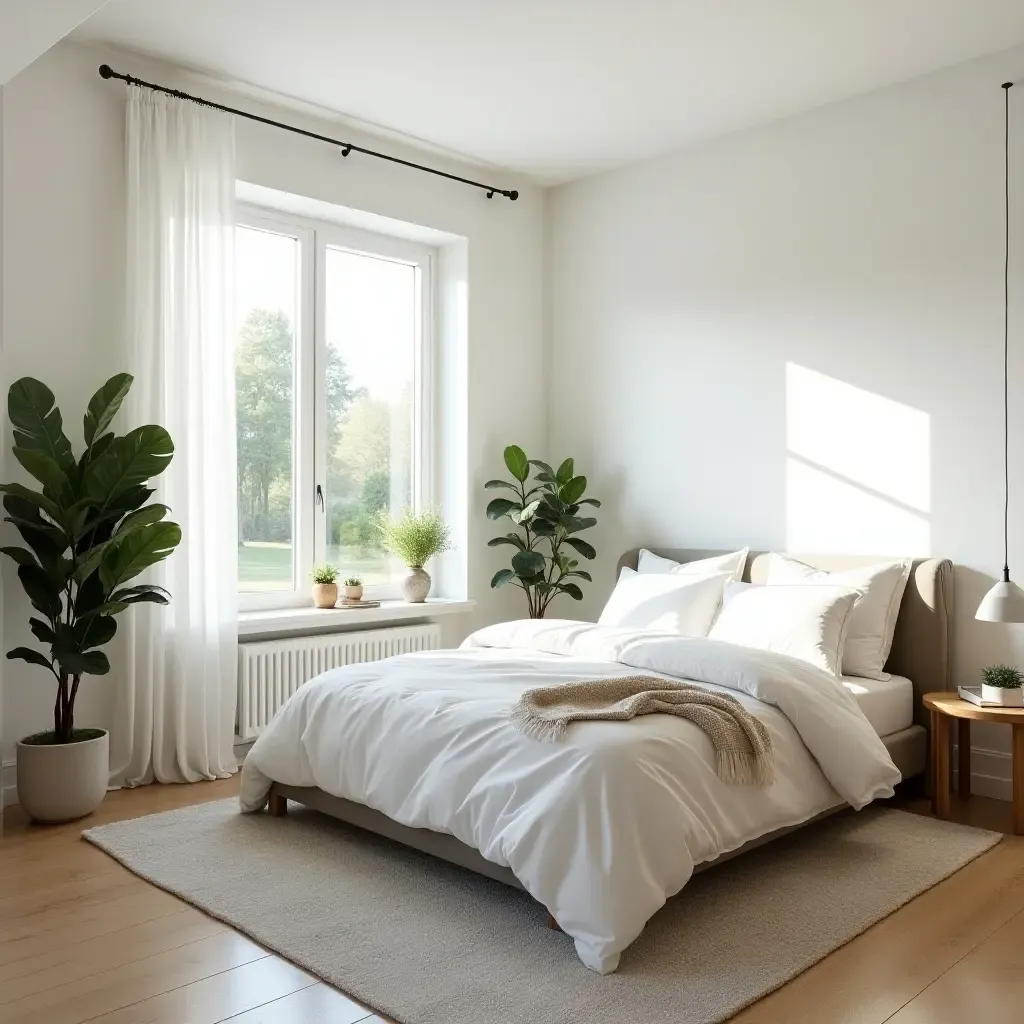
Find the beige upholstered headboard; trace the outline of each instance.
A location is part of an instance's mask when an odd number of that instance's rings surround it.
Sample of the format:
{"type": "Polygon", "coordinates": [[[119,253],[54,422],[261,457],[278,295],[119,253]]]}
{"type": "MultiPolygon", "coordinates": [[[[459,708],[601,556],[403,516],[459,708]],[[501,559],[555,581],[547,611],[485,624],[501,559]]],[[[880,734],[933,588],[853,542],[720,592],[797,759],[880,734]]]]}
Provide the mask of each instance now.
{"type": "MultiPolygon", "coordinates": [[[[912,681],[915,692],[915,722],[928,728],[930,722],[919,698],[926,692],[952,689],[950,664],[951,622],[953,607],[953,570],[951,561],[931,558],[915,560],[901,606],[891,652],[886,667],[888,671],[907,677],[912,681]]],[[[810,565],[829,572],[873,564],[885,560],[885,556],[799,555],[792,556],[810,565]]],[[[727,552],[702,550],[647,548],[660,556],[684,562],[720,555],[727,552]]],[[[747,560],[744,579],[751,582],[763,582],[767,569],[767,553],[751,552],[747,560]]],[[[639,549],[631,549],[619,561],[619,566],[637,567],[639,549]]]]}

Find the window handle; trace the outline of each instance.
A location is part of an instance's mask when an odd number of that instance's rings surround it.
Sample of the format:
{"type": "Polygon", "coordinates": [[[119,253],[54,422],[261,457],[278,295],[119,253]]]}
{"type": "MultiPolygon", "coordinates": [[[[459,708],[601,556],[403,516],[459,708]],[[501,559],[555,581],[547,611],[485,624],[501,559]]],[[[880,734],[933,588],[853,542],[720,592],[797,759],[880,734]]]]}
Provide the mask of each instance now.
{"type": "Polygon", "coordinates": [[[317,483],[315,493],[315,499],[321,510],[325,509],[323,491],[321,485],[317,483]]]}

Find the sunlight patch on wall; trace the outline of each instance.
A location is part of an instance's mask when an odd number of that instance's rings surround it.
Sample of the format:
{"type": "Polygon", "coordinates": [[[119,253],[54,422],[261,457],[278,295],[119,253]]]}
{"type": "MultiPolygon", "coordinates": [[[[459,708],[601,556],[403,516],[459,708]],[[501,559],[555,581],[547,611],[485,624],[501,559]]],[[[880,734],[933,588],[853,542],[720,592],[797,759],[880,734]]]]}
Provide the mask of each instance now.
{"type": "Polygon", "coordinates": [[[927,413],[793,363],[786,363],[786,547],[794,551],[925,555],[931,552],[930,418],[927,413]]]}

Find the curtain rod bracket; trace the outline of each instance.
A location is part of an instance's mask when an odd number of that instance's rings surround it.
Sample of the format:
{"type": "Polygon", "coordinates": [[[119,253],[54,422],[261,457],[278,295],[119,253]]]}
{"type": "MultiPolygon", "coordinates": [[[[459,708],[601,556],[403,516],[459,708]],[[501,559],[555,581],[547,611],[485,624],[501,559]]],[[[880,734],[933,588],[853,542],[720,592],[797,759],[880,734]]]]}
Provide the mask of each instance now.
{"type": "Polygon", "coordinates": [[[221,104],[193,95],[116,72],[109,64],[101,64],[98,70],[100,77],[106,80],[116,79],[135,87],[144,88],[225,112],[229,114],[339,147],[344,158],[354,151],[365,155],[470,186],[485,191],[487,199],[499,194],[515,202],[519,197],[519,191],[503,189],[408,160],[373,150],[313,132],[285,123],[221,104]]]}

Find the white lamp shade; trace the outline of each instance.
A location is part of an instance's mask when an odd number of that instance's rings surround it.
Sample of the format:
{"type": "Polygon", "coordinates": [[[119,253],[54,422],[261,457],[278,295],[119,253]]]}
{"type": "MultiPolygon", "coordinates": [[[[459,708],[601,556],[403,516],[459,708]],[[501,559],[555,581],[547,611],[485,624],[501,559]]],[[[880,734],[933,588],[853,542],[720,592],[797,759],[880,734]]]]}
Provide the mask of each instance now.
{"type": "Polygon", "coordinates": [[[1011,623],[1024,622],[1024,590],[1011,581],[1005,580],[997,583],[987,592],[978,608],[975,618],[983,621],[1011,623]]]}

